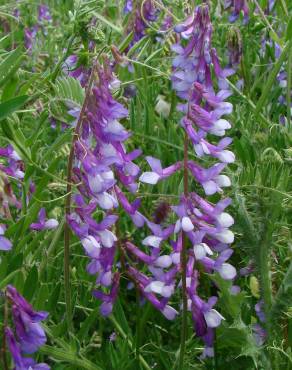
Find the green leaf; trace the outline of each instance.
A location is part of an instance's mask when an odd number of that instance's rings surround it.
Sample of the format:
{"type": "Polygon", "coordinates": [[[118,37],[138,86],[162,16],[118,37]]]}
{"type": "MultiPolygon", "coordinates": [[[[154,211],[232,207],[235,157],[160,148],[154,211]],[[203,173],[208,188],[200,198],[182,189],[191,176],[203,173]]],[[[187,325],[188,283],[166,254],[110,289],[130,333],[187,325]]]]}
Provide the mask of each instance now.
{"type": "Polygon", "coordinates": [[[78,367],[78,369],[93,370],[103,370],[102,368],[86,359],[78,357],[77,354],[54,347],[48,346],[49,345],[45,345],[41,347],[40,352],[45,354],[57,360],[72,364],[74,366],[78,367]]]}
{"type": "Polygon", "coordinates": [[[4,85],[15,72],[19,67],[24,55],[22,52],[22,48],[18,46],[18,48],[9,53],[8,57],[3,60],[0,65],[0,87],[4,85]]]}
{"type": "Polygon", "coordinates": [[[211,276],[212,279],[220,289],[219,297],[220,295],[220,300],[219,302],[221,307],[223,307],[225,313],[229,314],[233,319],[238,319],[240,315],[241,307],[242,304],[244,299],[244,293],[242,292],[235,295],[230,292],[232,285],[231,281],[227,281],[222,278],[217,274],[215,276],[211,276]]]}
{"type": "Polygon", "coordinates": [[[36,291],[38,283],[38,271],[35,265],[34,265],[31,269],[27,277],[25,282],[23,291],[25,296],[29,302],[33,298],[34,294],[36,291]]]}
{"type": "Polygon", "coordinates": [[[291,15],[287,26],[286,33],[286,41],[289,41],[292,37],[292,15],[291,15]]]}
{"type": "Polygon", "coordinates": [[[271,319],[272,324],[275,324],[280,325],[279,318],[285,310],[288,310],[292,305],[292,261],[287,271],[275,297],[274,300],[271,310],[270,321],[271,319]]]}
{"type": "Polygon", "coordinates": [[[0,121],[4,119],[11,114],[16,111],[25,104],[25,103],[28,99],[28,97],[27,95],[23,95],[8,100],[2,103],[0,103],[0,121]]]}
{"type": "Polygon", "coordinates": [[[78,334],[77,336],[81,341],[85,339],[88,335],[88,333],[91,327],[93,327],[94,323],[98,320],[99,316],[99,307],[98,307],[94,309],[82,324],[78,334]]]}
{"type": "Polygon", "coordinates": [[[63,99],[65,101],[69,104],[75,103],[81,107],[83,103],[85,94],[83,89],[80,84],[79,80],[76,79],[72,77],[65,77],[63,78],[59,78],[56,82],[54,86],[54,88],[56,92],[56,94],[59,99],[63,99]]]}
{"type": "Polygon", "coordinates": [[[271,92],[272,86],[279,72],[281,67],[285,60],[292,45],[292,38],[285,46],[280,56],[269,75],[269,77],[267,81],[264,86],[264,88],[256,106],[255,111],[255,115],[258,115],[261,111],[266,101],[266,100],[271,92]]]}
{"type": "Polygon", "coordinates": [[[110,21],[104,17],[99,13],[95,11],[93,12],[92,12],[96,18],[100,20],[103,23],[111,28],[116,32],[120,34],[122,34],[122,29],[114,24],[110,21]]]}
{"type": "Polygon", "coordinates": [[[19,270],[16,270],[7,275],[4,279],[0,281],[0,290],[6,287],[6,285],[7,285],[12,282],[12,281],[15,277],[16,276],[20,273],[21,273],[21,270],[17,269],[19,270]]]}

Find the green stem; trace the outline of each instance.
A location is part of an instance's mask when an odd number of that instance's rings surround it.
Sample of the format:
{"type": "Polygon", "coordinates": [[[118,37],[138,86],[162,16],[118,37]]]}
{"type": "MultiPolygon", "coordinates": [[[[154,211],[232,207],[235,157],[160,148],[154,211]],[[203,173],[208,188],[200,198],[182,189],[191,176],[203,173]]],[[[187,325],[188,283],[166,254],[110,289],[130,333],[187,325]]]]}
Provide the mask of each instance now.
{"type": "Polygon", "coordinates": [[[292,48],[289,52],[287,67],[287,89],[286,93],[287,107],[287,122],[288,128],[291,124],[291,97],[292,79],[292,48]]]}
{"type": "MultiPolygon", "coordinates": [[[[72,139],[71,147],[67,167],[67,196],[65,199],[65,217],[67,218],[71,212],[72,179],[72,174],[73,164],[75,152],[75,143],[78,139],[80,130],[82,126],[83,120],[90,95],[94,78],[96,63],[94,63],[86,92],[85,97],[80,113],[79,117],[72,139]]],[[[67,319],[68,331],[73,330],[72,315],[71,299],[70,280],[70,230],[69,225],[65,221],[64,232],[64,287],[65,291],[66,313],[67,319]]]]}
{"type": "MultiPolygon", "coordinates": [[[[133,344],[132,342],[122,328],[114,317],[114,316],[110,315],[109,318],[114,325],[116,329],[120,334],[127,342],[130,349],[133,350],[133,344]]],[[[139,360],[141,364],[144,368],[146,370],[151,370],[151,368],[145,360],[140,353],[139,358],[139,360]]]]}
{"type": "Polygon", "coordinates": [[[264,302],[264,311],[266,318],[265,324],[267,334],[268,344],[271,339],[271,324],[270,315],[272,304],[272,285],[270,267],[270,240],[272,236],[272,231],[270,225],[268,225],[266,231],[265,229],[264,237],[258,248],[258,264],[260,284],[261,296],[264,302]]]}
{"type": "MultiPolygon", "coordinates": [[[[187,296],[186,273],[187,257],[186,244],[187,240],[184,232],[182,232],[182,241],[181,262],[182,284],[182,300],[183,304],[182,313],[181,336],[179,358],[178,369],[181,370],[183,369],[184,363],[185,347],[187,334],[187,296]]],[[[188,136],[185,132],[184,147],[184,174],[183,178],[184,188],[184,196],[188,196],[188,169],[187,165],[188,159],[188,136]]]]}

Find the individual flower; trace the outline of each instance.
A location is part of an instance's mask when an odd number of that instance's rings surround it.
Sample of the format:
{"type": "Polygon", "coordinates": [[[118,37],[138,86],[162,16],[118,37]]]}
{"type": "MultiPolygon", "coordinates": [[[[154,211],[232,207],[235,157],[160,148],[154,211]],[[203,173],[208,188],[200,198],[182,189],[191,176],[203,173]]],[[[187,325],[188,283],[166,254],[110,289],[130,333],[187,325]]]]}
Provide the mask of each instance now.
{"type": "Polygon", "coordinates": [[[52,19],[49,8],[47,5],[41,4],[38,7],[38,21],[41,22],[45,21],[49,22],[53,20],[52,19]]]}
{"type": "Polygon", "coordinates": [[[34,223],[31,224],[30,227],[32,230],[42,231],[41,230],[49,229],[47,230],[54,229],[58,226],[59,222],[55,219],[50,219],[46,220],[46,212],[45,208],[41,208],[38,214],[38,222],[34,223]]]}
{"type": "Polygon", "coordinates": [[[133,8],[133,0],[125,0],[124,5],[124,6],[123,10],[125,14],[127,14],[131,12],[132,12],[133,8]]]}

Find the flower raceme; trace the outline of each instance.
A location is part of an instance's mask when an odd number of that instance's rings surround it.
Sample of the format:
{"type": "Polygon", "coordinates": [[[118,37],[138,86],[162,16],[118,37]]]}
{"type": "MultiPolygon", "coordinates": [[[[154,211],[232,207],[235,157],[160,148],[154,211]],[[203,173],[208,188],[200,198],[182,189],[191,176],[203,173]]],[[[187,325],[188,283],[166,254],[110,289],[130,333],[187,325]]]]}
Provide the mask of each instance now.
{"type": "Polygon", "coordinates": [[[86,254],[90,259],[87,269],[88,273],[97,276],[96,283],[98,288],[93,292],[94,296],[103,302],[100,308],[102,315],[110,314],[118,292],[120,275],[115,260],[117,249],[117,235],[111,230],[119,217],[111,212],[121,204],[127,208],[137,224],[144,223],[143,217],[137,211],[138,203],[129,204],[118,185],[123,186],[130,192],[135,192],[138,186],[136,182],[140,169],[133,161],[140,155],[140,149],[127,153],[124,142],[131,136],[121,124],[120,120],[127,117],[128,113],[126,108],[113,98],[111,91],[119,88],[119,82],[112,72],[109,62],[107,60],[104,67],[97,66],[98,81],[90,93],[89,103],[86,110],[86,116],[83,122],[80,138],[75,144],[75,164],[73,170],[73,180],[77,183],[79,194],[74,195],[75,211],[69,215],[67,220],[71,228],[80,239],[86,254]],[[95,209],[99,209],[102,216],[98,223],[94,217],[95,209]]]}
{"type": "MultiPolygon", "coordinates": [[[[147,265],[152,276],[150,277],[131,268],[129,272],[136,281],[143,294],[161,313],[169,302],[176,288],[183,286],[175,280],[180,279],[182,268],[180,254],[182,250],[182,235],[186,234],[187,244],[186,289],[188,305],[187,309],[192,313],[195,331],[205,342],[206,346],[202,357],[213,356],[214,330],[224,318],[214,307],[218,297],[213,296],[206,300],[202,299],[197,292],[200,282],[200,273],[202,269],[208,273],[218,273],[223,279],[232,281],[236,276],[236,269],[227,262],[233,252],[229,246],[234,240],[234,236],[230,228],[235,221],[225,210],[231,203],[230,198],[222,198],[217,204],[213,204],[197,193],[190,191],[181,195],[179,203],[170,207],[177,217],[176,223],[164,229],[159,225],[152,225],[148,220],[144,222],[153,233],[141,243],[150,248],[150,255],[146,254],[132,244],[127,242],[126,248],[137,260],[147,265]],[[173,249],[167,254],[163,253],[162,248],[163,243],[169,243],[173,249]],[[155,295],[162,296],[159,301],[155,295]]],[[[152,157],[145,157],[152,170],[142,174],[139,178],[141,182],[154,185],[183,169],[193,176],[194,180],[202,186],[203,193],[207,196],[217,193],[222,194],[224,188],[232,185],[229,177],[222,173],[228,164],[234,162],[235,156],[227,147],[233,140],[225,135],[231,125],[224,117],[232,112],[232,105],[225,101],[230,95],[226,78],[234,72],[230,69],[221,69],[216,50],[211,48],[212,28],[207,4],[196,8],[194,14],[174,29],[181,35],[181,42],[172,47],[177,54],[173,62],[172,85],[177,94],[184,102],[177,107],[183,114],[180,124],[185,131],[198,158],[207,157],[220,161],[206,168],[195,161],[187,159],[163,168],[160,160],[152,157]],[[215,142],[218,136],[220,142],[215,142]]],[[[173,319],[178,312],[172,308],[173,315],[167,315],[173,319]]]]}
{"type": "Polygon", "coordinates": [[[9,326],[5,327],[5,333],[7,342],[16,370],[47,370],[51,369],[48,365],[43,363],[39,364],[36,363],[33,358],[27,356],[38,351],[39,348],[46,343],[46,335],[40,322],[46,319],[48,315],[48,312],[39,311],[35,311],[31,305],[27,302],[23,296],[19,294],[17,290],[12,285],[7,285],[6,294],[8,301],[11,305],[12,319],[14,326],[14,331],[9,326]]]}

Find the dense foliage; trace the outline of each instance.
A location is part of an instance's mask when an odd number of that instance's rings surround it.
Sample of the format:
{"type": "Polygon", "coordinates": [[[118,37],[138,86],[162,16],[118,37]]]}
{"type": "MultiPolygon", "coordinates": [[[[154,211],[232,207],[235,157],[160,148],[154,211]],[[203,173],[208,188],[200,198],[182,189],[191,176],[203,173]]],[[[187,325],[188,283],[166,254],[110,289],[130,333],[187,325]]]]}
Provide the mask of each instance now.
{"type": "Polygon", "coordinates": [[[4,370],[88,369],[92,370],[181,369],[292,369],[292,234],[292,170],[292,3],[284,0],[217,0],[201,1],[135,0],[131,1],[75,0],[0,0],[0,367],[4,370]]]}

